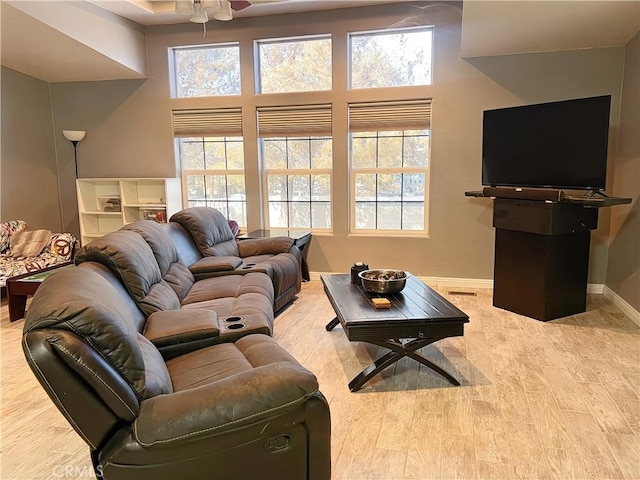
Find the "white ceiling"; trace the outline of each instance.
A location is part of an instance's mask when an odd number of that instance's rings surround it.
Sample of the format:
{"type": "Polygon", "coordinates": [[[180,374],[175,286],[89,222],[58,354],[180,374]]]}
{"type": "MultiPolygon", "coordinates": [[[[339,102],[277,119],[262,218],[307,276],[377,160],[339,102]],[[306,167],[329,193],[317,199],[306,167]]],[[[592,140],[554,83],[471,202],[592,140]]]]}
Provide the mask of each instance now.
{"type": "MultiPolygon", "coordinates": [[[[463,7],[461,56],[466,57],[549,51],[624,45],[640,30],[640,0],[615,1],[491,1],[467,0],[463,7]]],[[[10,68],[49,82],[86,81],[145,77],[143,72],[126,67],[111,56],[97,51],[67,32],[64,34],[33,15],[33,1],[29,10],[21,0],[0,3],[1,63],[10,68]]],[[[173,1],[139,0],[84,0],[80,2],[64,2],[66,8],[82,8],[82,15],[109,16],[129,23],[133,30],[142,30],[148,25],[187,22],[189,18],[173,13],[173,1]]],[[[252,5],[234,14],[236,18],[331,9],[395,2],[404,0],[253,0],[252,5]]],[[[83,25],[84,30],[91,30],[92,25],[83,25]]]]}
{"type": "Polygon", "coordinates": [[[463,13],[461,57],[469,57],[567,50],[625,45],[640,29],[640,1],[606,1],[470,1],[464,3],[463,13]]]}
{"type": "Polygon", "coordinates": [[[108,55],[102,53],[71,35],[66,34],[2,1],[0,13],[1,64],[20,72],[51,83],[60,82],[143,78],[144,75],[125,66],[108,55]]]}
{"type": "MultiPolygon", "coordinates": [[[[411,0],[250,0],[251,6],[232,13],[235,18],[315,11],[391,3],[411,0]]],[[[153,0],[134,0],[130,1],[112,0],[89,0],[90,2],[112,12],[135,21],[143,25],[156,25],[189,22],[189,16],[175,14],[175,1],[153,0]]]]}

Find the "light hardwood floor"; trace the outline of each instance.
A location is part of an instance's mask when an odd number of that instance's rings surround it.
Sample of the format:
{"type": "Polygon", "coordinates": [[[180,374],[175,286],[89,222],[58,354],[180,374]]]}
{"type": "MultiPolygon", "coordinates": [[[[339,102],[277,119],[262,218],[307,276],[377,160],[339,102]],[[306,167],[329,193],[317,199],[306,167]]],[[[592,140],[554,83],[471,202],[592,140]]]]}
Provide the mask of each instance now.
{"type": "MultiPolygon", "coordinates": [[[[331,406],[333,479],[593,479],[640,479],[640,328],[601,295],[590,295],[587,313],[544,323],[491,307],[491,290],[475,290],[476,296],[453,295],[448,288],[437,289],[471,317],[463,337],[447,339],[424,348],[423,354],[456,376],[463,385],[454,388],[435,373],[406,358],[377,377],[357,393],[350,393],[346,383],[380,354],[380,348],[348,341],[339,325],[330,333],[323,327],[335,316],[318,280],[304,284],[299,299],[276,319],[275,338],[319,378],[320,387],[331,406]]],[[[5,299],[1,313],[1,479],[91,478],[88,449],[57,411],[27,367],[20,345],[22,321],[9,324],[5,299]]]]}

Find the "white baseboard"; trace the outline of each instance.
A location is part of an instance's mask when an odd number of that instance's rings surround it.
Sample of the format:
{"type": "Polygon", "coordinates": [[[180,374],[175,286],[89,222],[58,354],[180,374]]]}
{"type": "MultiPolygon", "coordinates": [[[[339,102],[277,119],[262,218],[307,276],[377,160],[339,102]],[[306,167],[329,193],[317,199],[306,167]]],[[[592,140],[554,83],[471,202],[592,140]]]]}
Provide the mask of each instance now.
{"type": "Polygon", "coordinates": [[[479,279],[459,278],[437,277],[423,277],[419,276],[418,278],[425,283],[433,287],[473,288],[484,289],[493,289],[493,279],[479,279]]]}
{"type": "Polygon", "coordinates": [[[587,293],[592,294],[603,294],[604,292],[604,288],[605,288],[604,284],[587,284],[587,293]]]}
{"type": "Polygon", "coordinates": [[[614,291],[612,289],[605,285],[603,289],[603,292],[606,298],[610,299],[617,307],[635,323],[640,326],[640,312],[631,306],[630,304],[614,291]]]}

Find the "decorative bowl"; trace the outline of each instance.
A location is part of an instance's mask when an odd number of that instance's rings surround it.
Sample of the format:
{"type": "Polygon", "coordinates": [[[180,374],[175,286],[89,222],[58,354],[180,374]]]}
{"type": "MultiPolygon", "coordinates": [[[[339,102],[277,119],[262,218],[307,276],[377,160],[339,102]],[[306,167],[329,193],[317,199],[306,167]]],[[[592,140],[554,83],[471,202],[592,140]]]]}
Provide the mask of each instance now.
{"type": "Polygon", "coordinates": [[[405,286],[407,277],[407,273],[401,270],[385,269],[372,269],[363,271],[358,274],[361,280],[363,289],[371,293],[386,294],[392,294],[399,293],[405,286]]]}

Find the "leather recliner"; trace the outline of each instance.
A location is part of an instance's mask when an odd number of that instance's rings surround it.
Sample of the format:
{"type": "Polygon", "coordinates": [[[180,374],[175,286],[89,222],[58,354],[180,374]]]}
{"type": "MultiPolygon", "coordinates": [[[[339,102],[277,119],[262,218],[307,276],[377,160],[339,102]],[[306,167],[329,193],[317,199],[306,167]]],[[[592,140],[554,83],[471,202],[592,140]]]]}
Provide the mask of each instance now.
{"type": "Polygon", "coordinates": [[[154,344],[139,331],[146,317],[124,286],[105,265],[88,261],[74,268],[61,270],[47,279],[33,297],[24,325],[23,348],[28,364],[54,403],[90,448],[92,461],[98,478],[134,480],[159,479],[330,479],[330,420],[327,402],[319,391],[316,378],[267,335],[253,334],[165,359],[154,344]]]}

